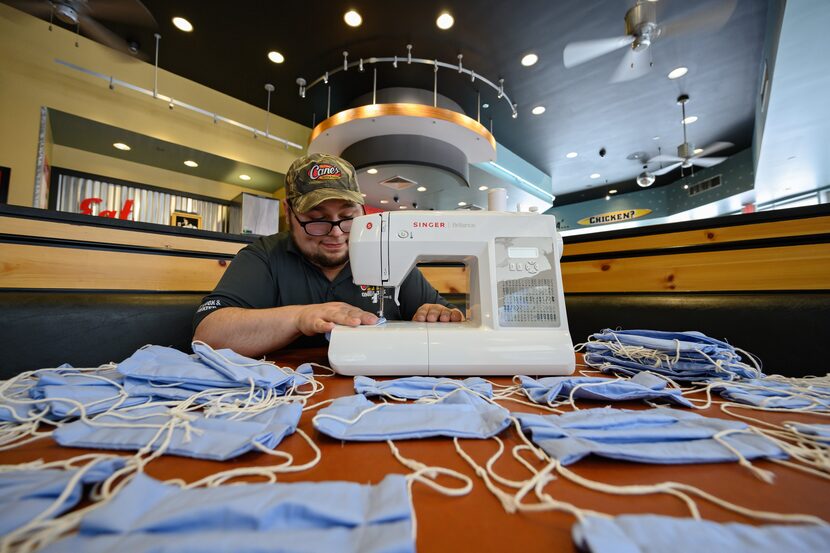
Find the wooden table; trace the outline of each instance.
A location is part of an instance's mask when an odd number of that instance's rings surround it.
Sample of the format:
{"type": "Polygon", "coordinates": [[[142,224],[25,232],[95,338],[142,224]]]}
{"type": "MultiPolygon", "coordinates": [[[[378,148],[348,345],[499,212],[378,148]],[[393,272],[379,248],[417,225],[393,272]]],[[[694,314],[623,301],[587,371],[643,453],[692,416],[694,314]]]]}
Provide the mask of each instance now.
{"type": "MultiPolygon", "coordinates": [[[[447,467],[472,476],[475,485],[469,495],[457,498],[443,496],[416,482],[413,491],[418,525],[417,550],[422,551],[574,551],[570,531],[574,520],[573,516],[557,512],[507,514],[465,461],[457,454],[450,439],[436,438],[396,442],[402,454],[426,464],[447,467]]],[[[693,465],[647,465],[589,457],[568,468],[587,479],[619,485],[648,484],[671,481],[689,484],[745,507],[776,512],[812,514],[830,521],[830,482],[765,460],[754,462],[756,466],[774,471],[776,478],[773,484],[765,484],[736,463],[693,465]]],[[[316,467],[300,473],[278,475],[281,482],[341,480],[377,484],[386,474],[410,472],[393,458],[387,443],[342,443],[316,432],[310,422],[315,410],[303,414],[300,427],[310,435],[322,450],[322,459],[316,467]]],[[[654,513],[683,517],[688,516],[687,508],[676,498],[667,495],[621,496],[594,492],[559,478],[547,486],[546,491],[554,498],[609,514],[654,513]]],[[[274,464],[274,458],[260,453],[249,453],[228,462],[214,462],[165,455],[147,466],[147,474],[160,479],[181,478],[190,481],[233,467],[274,464]]],[[[87,450],[61,448],[49,437],[13,450],[0,452],[0,464],[19,463],[40,458],[49,461],[72,457],[87,450]]],[[[508,478],[525,479],[528,471],[510,457],[508,449],[521,442],[511,427],[501,434],[508,452],[496,466],[498,473],[508,478]]],[[[318,348],[277,353],[270,358],[282,365],[295,366],[307,361],[327,364],[325,350],[318,348]]],[[[350,377],[320,378],[326,389],[312,398],[311,403],[354,393],[350,377]]],[[[704,518],[716,521],[756,522],[701,500],[697,502],[704,518]]],[[[482,465],[497,449],[495,441],[461,440],[463,448],[482,465]]],[[[293,455],[297,464],[312,459],[312,452],[300,436],[291,435],[278,448],[293,455]]],[[[790,413],[747,412],[752,416],[773,422],[787,420],[819,422],[820,417],[790,413]]],[[[504,401],[505,406],[513,411],[540,412],[532,407],[504,401]]],[[[714,407],[700,414],[728,418],[718,408],[714,407]]],[[[616,403],[614,407],[643,408],[643,403],[616,403]]],[[[600,407],[601,403],[581,402],[580,407],[600,407]]],[[[457,481],[440,480],[448,486],[457,486],[457,481]]],[[[510,378],[497,378],[495,382],[506,384],[510,378]]]]}

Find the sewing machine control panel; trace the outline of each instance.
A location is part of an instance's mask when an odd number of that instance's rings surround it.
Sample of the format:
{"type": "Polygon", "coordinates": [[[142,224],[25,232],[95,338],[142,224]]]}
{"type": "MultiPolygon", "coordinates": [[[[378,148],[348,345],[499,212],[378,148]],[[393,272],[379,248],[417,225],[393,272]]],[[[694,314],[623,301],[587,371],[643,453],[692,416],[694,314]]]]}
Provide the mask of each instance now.
{"type": "Polygon", "coordinates": [[[556,270],[557,255],[555,251],[554,240],[550,237],[504,237],[495,239],[495,260],[498,303],[498,319],[501,327],[559,327],[561,322],[556,270]]]}

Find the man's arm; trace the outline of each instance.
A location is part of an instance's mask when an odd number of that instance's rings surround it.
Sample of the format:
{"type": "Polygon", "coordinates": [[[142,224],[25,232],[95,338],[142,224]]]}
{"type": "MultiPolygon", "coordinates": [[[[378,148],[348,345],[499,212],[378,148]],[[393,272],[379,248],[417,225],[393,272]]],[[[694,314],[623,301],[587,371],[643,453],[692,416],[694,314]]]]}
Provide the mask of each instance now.
{"type": "Polygon", "coordinates": [[[256,357],[284,347],[303,334],[308,336],[331,331],[336,324],[354,326],[375,324],[378,320],[377,316],[345,303],[337,302],[330,302],[321,304],[288,306],[262,309],[252,309],[229,307],[215,310],[204,318],[195,329],[194,339],[205,342],[216,348],[229,348],[243,355],[256,357]]]}

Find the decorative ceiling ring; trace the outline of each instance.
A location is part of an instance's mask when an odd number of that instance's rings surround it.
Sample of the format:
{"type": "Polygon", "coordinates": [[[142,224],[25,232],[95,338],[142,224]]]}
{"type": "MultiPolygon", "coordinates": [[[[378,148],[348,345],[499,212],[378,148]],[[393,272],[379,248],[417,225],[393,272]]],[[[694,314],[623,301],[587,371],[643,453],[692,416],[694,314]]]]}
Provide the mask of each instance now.
{"type": "MultiPolygon", "coordinates": [[[[518,115],[517,104],[512,103],[504,88],[504,79],[499,79],[498,84],[494,83],[472,70],[463,67],[462,62],[463,57],[460,53],[457,65],[430,59],[412,57],[411,53],[404,57],[379,57],[361,58],[357,61],[348,62],[348,52],[344,52],[344,64],[328,71],[307,85],[304,78],[298,78],[297,82],[299,86],[299,95],[304,98],[306,92],[319,83],[328,84],[329,78],[338,72],[346,71],[350,68],[357,67],[363,72],[364,61],[369,64],[390,63],[397,68],[398,63],[410,64],[415,63],[433,66],[435,72],[440,67],[454,70],[460,74],[470,75],[471,82],[480,81],[494,89],[497,93],[499,99],[504,99],[508,104],[515,119],[518,115]]],[[[411,49],[411,45],[406,46],[411,49]]]]}

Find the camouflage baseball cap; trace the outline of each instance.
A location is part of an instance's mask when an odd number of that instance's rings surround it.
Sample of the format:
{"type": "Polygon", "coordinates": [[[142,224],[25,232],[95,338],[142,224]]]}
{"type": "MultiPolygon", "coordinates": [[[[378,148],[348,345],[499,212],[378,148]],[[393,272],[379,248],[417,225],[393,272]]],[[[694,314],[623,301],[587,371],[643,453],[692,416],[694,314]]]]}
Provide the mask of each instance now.
{"type": "Polygon", "coordinates": [[[331,199],[341,199],[364,205],[364,199],[359,190],[354,167],[344,159],[333,155],[314,153],[297,159],[293,162],[288,171],[285,179],[286,191],[286,198],[295,212],[304,213],[310,210],[322,202],[331,199]]]}

